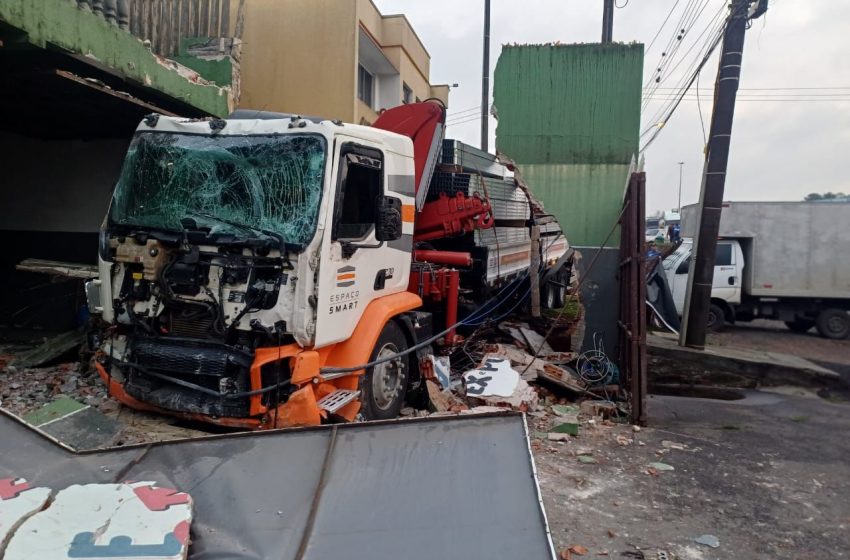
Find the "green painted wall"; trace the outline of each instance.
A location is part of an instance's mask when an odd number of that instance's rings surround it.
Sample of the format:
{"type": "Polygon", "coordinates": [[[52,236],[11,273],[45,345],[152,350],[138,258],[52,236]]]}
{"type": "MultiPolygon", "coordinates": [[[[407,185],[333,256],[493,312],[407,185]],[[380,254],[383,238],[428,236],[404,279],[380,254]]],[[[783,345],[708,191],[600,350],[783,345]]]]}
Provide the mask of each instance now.
{"type": "Polygon", "coordinates": [[[231,58],[223,55],[220,59],[202,58],[189,54],[187,50],[196,45],[202,45],[208,42],[210,39],[206,37],[193,37],[191,38],[181,38],[180,43],[179,54],[171,59],[199,73],[203,78],[220,86],[228,86],[232,84],[233,69],[231,58]]]}
{"type": "MultiPolygon", "coordinates": [[[[603,243],[622,207],[624,191],[630,165],[618,164],[523,164],[521,168],[522,175],[534,193],[543,203],[547,211],[555,215],[572,245],[598,247],[603,243]]],[[[619,247],[619,232],[614,232],[607,246],[619,247]]]]}
{"type": "Polygon", "coordinates": [[[643,45],[595,44],[550,46],[505,46],[499,59],[494,78],[494,102],[498,111],[497,139],[500,149],[520,163],[627,163],[638,147],[643,61],[643,45]]]}
{"type": "Polygon", "coordinates": [[[116,71],[128,79],[156,89],[172,97],[177,98],[209,114],[223,116],[229,114],[228,91],[215,86],[193,83],[157,61],[156,57],[136,38],[100,17],[77,7],[76,3],[69,0],[0,0],[0,20],[26,33],[28,42],[42,48],[58,48],[90,57],[116,71]]]}
{"type": "MultiPolygon", "coordinates": [[[[600,246],[620,212],[630,161],[638,151],[643,62],[643,44],[537,45],[504,47],[498,62],[494,78],[494,104],[498,114],[497,149],[517,162],[531,189],[560,221],[574,246],[600,246]]],[[[619,237],[616,233],[608,243],[609,248],[619,246],[619,237]]]]}

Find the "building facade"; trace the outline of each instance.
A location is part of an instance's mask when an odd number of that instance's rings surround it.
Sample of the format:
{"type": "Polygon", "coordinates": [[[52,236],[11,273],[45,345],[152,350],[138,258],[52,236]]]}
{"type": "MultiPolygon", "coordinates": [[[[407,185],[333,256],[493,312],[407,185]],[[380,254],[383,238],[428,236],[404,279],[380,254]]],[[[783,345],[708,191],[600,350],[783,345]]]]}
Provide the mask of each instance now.
{"type": "Polygon", "coordinates": [[[403,103],[435,97],[447,103],[449,87],[445,85],[430,85],[430,56],[404,15],[382,15],[370,0],[252,0],[245,4],[241,69],[241,108],[285,112],[324,117],[362,124],[372,124],[381,110],[397,106],[403,103]]]}

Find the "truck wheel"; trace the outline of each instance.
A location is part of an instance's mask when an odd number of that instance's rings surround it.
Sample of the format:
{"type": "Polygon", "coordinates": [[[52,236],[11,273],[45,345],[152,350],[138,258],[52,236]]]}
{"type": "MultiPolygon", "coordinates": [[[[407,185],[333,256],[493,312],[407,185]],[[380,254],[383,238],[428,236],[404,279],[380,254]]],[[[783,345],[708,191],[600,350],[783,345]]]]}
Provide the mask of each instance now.
{"type": "Polygon", "coordinates": [[[556,308],[561,309],[567,304],[567,286],[570,280],[570,272],[567,265],[563,265],[556,275],[558,285],[552,285],[555,292],[555,302],[556,308]]]}
{"type": "Polygon", "coordinates": [[[708,319],[706,327],[707,332],[716,332],[722,329],[725,324],[725,314],[722,308],[716,304],[710,304],[708,315],[708,319]]]}
{"type": "MultiPolygon", "coordinates": [[[[360,382],[361,398],[361,414],[365,420],[377,420],[392,419],[398,416],[403,405],[408,383],[408,356],[401,356],[389,361],[379,364],[367,369],[360,382]]],[[[370,357],[369,362],[396,354],[407,349],[408,345],[405,337],[400,327],[393,321],[389,321],[385,326],[378,339],[370,357]]]]}
{"type": "Polygon", "coordinates": [[[792,331],[800,333],[804,333],[810,330],[815,324],[814,320],[798,317],[797,317],[792,321],[785,321],[786,326],[792,331]]]}
{"type": "Polygon", "coordinates": [[[543,306],[547,309],[556,309],[557,307],[556,301],[557,295],[556,296],[557,286],[551,282],[547,282],[543,287],[543,291],[541,295],[541,302],[543,306]]]}
{"type": "Polygon", "coordinates": [[[848,338],[850,335],[850,316],[846,311],[839,309],[831,308],[823,311],[819,314],[816,320],[815,325],[819,334],[826,338],[839,340],[848,338]]]}

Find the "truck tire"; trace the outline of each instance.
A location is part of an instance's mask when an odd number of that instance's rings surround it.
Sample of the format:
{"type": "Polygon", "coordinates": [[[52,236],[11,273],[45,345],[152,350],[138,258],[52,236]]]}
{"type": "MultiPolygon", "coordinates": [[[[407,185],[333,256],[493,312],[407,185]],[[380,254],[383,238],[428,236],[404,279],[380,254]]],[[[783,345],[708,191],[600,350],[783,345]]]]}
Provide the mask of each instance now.
{"type": "Polygon", "coordinates": [[[816,320],[815,325],[819,334],[823,337],[836,340],[845,339],[850,335],[850,316],[845,310],[832,308],[823,311],[819,314],[816,320]]]}
{"type": "Polygon", "coordinates": [[[556,298],[556,286],[553,282],[549,281],[542,287],[541,299],[541,303],[544,308],[549,309],[557,309],[556,298]]]}
{"type": "Polygon", "coordinates": [[[567,296],[567,287],[570,281],[570,272],[569,267],[566,263],[560,269],[556,275],[556,277],[558,284],[553,286],[555,293],[555,302],[556,308],[561,309],[566,305],[568,297],[567,296]]]}
{"type": "Polygon", "coordinates": [[[706,332],[716,332],[722,329],[725,325],[725,314],[723,309],[719,305],[712,303],[709,308],[708,317],[706,328],[706,332]]]}
{"type": "MultiPolygon", "coordinates": [[[[361,415],[366,420],[377,420],[394,419],[398,416],[403,405],[408,384],[408,356],[403,356],[368,368],[360,380],[361,402],[361,415]]],[[[393,321],[388,321],[382,331],[370,356],[369,362],[407,350],[408,345],[402,329],[393,321]]]]}
{"type": "Polygon", "coordinates": [[[815,326],[815,320],[800,317],[796,317],[793,321],[784,321],[789,330],[799,333],[804,333],[808,331],[815,326]]]}

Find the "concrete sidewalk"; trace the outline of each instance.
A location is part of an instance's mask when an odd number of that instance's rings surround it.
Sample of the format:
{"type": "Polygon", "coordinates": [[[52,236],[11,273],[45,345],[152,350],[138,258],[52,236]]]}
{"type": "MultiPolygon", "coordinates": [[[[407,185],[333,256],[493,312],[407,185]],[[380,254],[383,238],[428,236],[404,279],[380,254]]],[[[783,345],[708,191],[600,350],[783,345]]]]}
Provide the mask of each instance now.
{"type": "Polygon", "coordinates": [[[677,384],[750,388],[780,386],[798,386],[811,389],[848,390],[847,384],[838,373],[799,356],[731,346],[709,346],[703,351],[678,346],[675,336],[667,334],[651,334],[647,338],[650,384],[677,384]]]}

